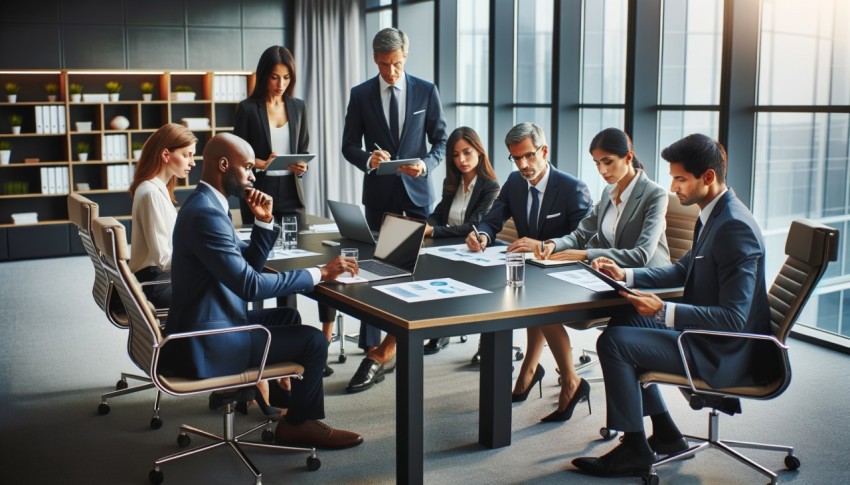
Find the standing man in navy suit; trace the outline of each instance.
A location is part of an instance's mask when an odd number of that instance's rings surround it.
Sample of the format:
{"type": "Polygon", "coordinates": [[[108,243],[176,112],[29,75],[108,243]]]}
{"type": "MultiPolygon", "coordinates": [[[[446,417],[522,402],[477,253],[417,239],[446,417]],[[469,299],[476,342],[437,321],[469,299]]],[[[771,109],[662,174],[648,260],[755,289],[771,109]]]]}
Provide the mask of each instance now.
{"type": "MultiPolygon", "coordinates": [[[[607,404],[607,427],[625,432],[622,443],[604,456],[577,458],[572,462],[580,471],[601,476],[620,476],[646,473],[658,455],[672,454],[687,449],[687,442],[672,420],[656,385],[643,388],[637,379],[642,372],[653,371],[685,375],[677,343],[681,330],[692,329],[769,334],[770,316],[765,279],[764,243],[758,225],[747,208],[726,185],[726,153],[721,144],[704,135],[694,134],[676,142],[660,154],[670,163],[671,187],[683,205],[697,204],[702,209],[696,225],[693,248],[675,264],[660,268],[622,269],[608,258],[596,258],[592,265],[630,286],[656,288],[685,286],[681,303],[665,302],[653,294],[637,291],[635,296],[620,292],[633,306],[622,315],[612,316],[611,321],[596,343],[604,378],[607,404]],[[650,416],[654,434],[647,439],[643,422],[644,416],[650,416]]],[[[759,360],[763,347],[751,339],[693,338],[684,343],[692,377],[702,379],[714,388],[756,384],[772,377],[768,375],[740,376],[740,370],[759,360]]]]}
{"type": "MultiPolygon", "coordinates": [[[[343,133],[342,153],[348,162],[364,172],[363,203],[368,224],[374,230],[378,230],[387,211],[423,219],[427,218],[435,201],[435,196],[430,179],[433,172],[443,159],[447,140],[446,125],[436,85],[404,73],[404,65],[407,59],[409,41],[406,33],[394,28],[387,28],[378,32],[373,40],[373,57],[380,74],[351,89],[343,133]],[[418,159],[417,163],[402,166],[395,175],[377,175],[376,170],[380,163],[392,159],[418,159]]],[[[370,350],[347,388],[349,392],[363,391],[380,381],[385,373],[393,370],[392,360],[395,355],[395,339],[390,335],[380,344],[380,329],[361,324],[359,347],[370,350]]]]}
{"type": "MultiPolygon", "coordinates": [[[[294,361],[304,367],[303,379],[292,382],[292,396],[287,415],[279,421],[275,436],[279,443],[305,445],[327,448],[342,448],[359,445],[363,440],[355,433],[331,428],[318,420],[325,418],[322,382],[323,370],[327,357],[327,342],[322,332],[312,326],[302,326],[297,310],[287,307],[247,311],[245,302],[309,291],[320,281],[331,281],[345,271],[357,272],[356,262],[337,257],[324,267],[281,273],[263,273],[262,269],[278,233],[272,222],[273,198],[253,188],[255,156],[250,144],[235,135],[225,133],[214,136],[205,146],[202,178],[197,187],[187,198],[178,214],[173,235],[172,278],[173,295],[166,328],[168,333],[232,328],[252,324],[260,324],[267,327],[271,334],[266,364],[294,361]],[[250,243],[241,242],[229,217],[227,196],[242,198],[255,217],[250,243]]],[[[175,375],[196,378],[208,378],[237,373],[260,364],[266,343],[265,333],[231,332],[220,335],[177,340],[163,349],[168,371],[175,375]]]]}

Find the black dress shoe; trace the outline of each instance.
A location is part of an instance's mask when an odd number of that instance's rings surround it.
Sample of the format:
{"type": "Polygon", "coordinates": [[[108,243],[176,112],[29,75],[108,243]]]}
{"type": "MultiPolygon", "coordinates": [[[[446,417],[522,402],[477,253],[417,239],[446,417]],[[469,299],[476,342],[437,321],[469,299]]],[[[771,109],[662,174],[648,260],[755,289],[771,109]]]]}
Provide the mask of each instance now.
{"type": "Polygon", "coordinates": [[[441,349],[449,344],[450,338],[448,337],[441,337],[443,338],[430,339],[424,347],[424,354],[429,355],[437,353],[441,349]]]}
{"type": "Polygon", "coordinates": [[[641,455],[634,451],[626,444],[622,443],[606,454],[600,457],[586,457],[576,458],[572,462],[580,471],[597,476],[606,477],[641,476],[649,470],[657,458],[655,453],[641,455]]]}
{"type": "Polygon", "coordinates": [[[334,369],[328,365],[326,364],[324,368],[323,375],[323,377],[327,377],[331,376],[334,372],[334,369]]]}
{"type": "Polygon", "coordinates": [[[686,451],[690,446],[687,440],[682,436],[675,440],[671,441],[660,441],[655,435],[648,437],[648,442],[653,451],[659,455],[670,455],[686,451]]]}
{"type": "Polygon", "coordinates": [[[346,388],[347,393],[355,393],[364,391],[369,389],[376,384],[384,380],[386,371],[385,365],[369,358],[364,358],[355,374],[351,379],[346,388]]]}

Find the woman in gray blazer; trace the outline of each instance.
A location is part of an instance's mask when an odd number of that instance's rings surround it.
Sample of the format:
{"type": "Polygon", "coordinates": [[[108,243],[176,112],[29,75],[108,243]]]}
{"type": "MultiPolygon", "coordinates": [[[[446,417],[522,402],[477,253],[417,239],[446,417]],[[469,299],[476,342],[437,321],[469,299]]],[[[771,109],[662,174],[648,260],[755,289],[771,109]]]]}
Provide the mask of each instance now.
{"type": "MultiPolygon", "coordinates": [[[[656,267],[670,264],[669,251],[665,235],[665,218],[668,201],[667,191],[647,177],[642,165],[634,155],[632,143],[627,134],[617,128],[608,128],[597,134],[590,143],[590,151],[599,173],[609,185],[604,190],[600,201],[581,222],[575,231],[558,239],[544,241],[542,249],[535,249],[536,258],[559,260],[592,260],[601,256],[607,257],[626,267],[656,267]]],[[[537,369],[545,338],[553,352],[561,374],[561,389],[557,410],[541,420],[546,421],[565,421],[569,419],[577,403],[587,400],[589,410],[589,384],[576,374],[573,364],[570,339],[563,325],[558,325],[528,328],[528,351],[520,375],[543,375],[537,369]]],[[[534,382],[523,388],[519,379],[514,394],[527,395],[534,382]]]]}

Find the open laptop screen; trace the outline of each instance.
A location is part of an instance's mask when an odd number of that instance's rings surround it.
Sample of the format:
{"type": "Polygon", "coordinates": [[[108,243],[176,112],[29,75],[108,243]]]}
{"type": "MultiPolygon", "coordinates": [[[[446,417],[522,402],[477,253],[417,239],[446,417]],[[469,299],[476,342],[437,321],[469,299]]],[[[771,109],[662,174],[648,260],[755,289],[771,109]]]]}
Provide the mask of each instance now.
{"type": "Polygon", "coordinates": [[[424,221],[387,213],[384,218],[374,254],[374,258],[409,271],[414,271],[423,240],[425,227],[424,221]]]}

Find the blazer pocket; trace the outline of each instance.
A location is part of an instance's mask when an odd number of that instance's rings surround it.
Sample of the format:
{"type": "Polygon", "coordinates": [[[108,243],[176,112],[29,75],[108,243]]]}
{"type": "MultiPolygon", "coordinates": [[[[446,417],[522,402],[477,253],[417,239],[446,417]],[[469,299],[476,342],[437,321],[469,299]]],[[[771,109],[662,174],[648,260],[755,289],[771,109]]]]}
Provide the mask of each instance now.
{"type": "Polygon", "coordinates": [[[416,111],[413,113],[412,114],[413,116],[421,114],[425,112],[427,110],[425,109],[421,109],[423,110],[416,111]]]}
{"type": "Polygon", "coordinates": [[[547,215],[546,218],[547,219],[551,219],[557,217],[561,215],[560,211],[559,213],[547,215]]]}

